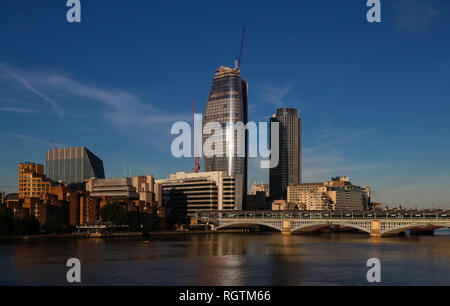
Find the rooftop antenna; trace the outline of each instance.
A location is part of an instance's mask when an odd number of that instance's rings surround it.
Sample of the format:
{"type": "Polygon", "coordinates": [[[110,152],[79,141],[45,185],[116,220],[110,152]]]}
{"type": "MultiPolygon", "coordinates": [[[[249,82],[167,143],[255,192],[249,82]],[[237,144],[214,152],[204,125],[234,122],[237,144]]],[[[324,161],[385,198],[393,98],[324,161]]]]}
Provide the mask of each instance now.
{"type": "Polygon", "coordinates": [[[54,150],[57,150],[56,144],[54,140],[52,142],[54,150]]]}
{"type": "Polygon", "coordinates": [[[246,32],[246,28],[244,25],[241,41],[240,50],[239,55],[237,60],[235,60],[235,68],[239,68],[240,69],[241,60],[243,51],[244,44],[246,32]]]}

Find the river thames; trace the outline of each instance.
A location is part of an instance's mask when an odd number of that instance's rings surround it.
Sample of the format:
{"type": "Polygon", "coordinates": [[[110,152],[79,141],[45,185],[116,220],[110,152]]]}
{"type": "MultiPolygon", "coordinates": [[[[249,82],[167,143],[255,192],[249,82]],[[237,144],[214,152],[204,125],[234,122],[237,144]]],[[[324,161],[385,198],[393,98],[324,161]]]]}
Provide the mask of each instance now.
{"type": "Polygon", "coordinates": [[[76,239],[6,243],[0,243],[0,285],[66,285],[67,259],[74,257],[80,259],[82,285],[269,285],[370,285],[366,279],[368,258],[378,258],[381,262],[381,285],[450,285],[450,235],[371,238],[363,234],[284,235],[277,233],[222,233],[218,234],[200,234],[152,237],[148,239],[132,238],[92,239],[76,239]]]}

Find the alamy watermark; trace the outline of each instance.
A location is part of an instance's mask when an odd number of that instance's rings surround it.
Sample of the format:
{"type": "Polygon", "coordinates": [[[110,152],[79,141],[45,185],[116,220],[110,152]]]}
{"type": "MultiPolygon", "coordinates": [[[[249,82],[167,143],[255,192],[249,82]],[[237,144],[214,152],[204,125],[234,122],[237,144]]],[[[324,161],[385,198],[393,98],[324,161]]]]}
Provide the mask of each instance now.
{"type": "Polygon", "coordinates": [[[380,0],[367,0],[366,6],[371,8],[367,11],[366,18],[369,23],[373,23],[375,22],[380,23],[381,21],[381,4],[380,0]]]}
{"type": "Polygon", "coordinates": [[[67,282],[72,283],[80,283],[81,281],[81,263],[79,259],[77,258],[71,258],[67,260],[66,267],[70,267],[66,274],[66,278],[67,282]]]}
{"type": "MultiPolygon", "coordinates": [[[[80,23],[81,21],[81,4],[80,0],[67,0],[66,6],[71,8],[66,12],[66,18],[69,23],[75,23],[73,22],[80,23]]],[[[366,6],[371,8],[367,12],[366,17],[367,21],[370,23],[378,22],[377,23],[381,22],[381,4],[380,0],[367,0],[366,6]]]]}
{"type": "Polygon", "coordinates": [[[279,135],[279,122],[271,122],[270,127],[271,142],[269,150],[268,139],[268,126],[267,122],[249,122],[245,124],[239,121],[222,124],[219,122],[209,122],[202,126],[202,114],[194,114],[194,127],[195,135],[192,135],[190,123],[182,121],[177,122],[172,125],[171,130],[171,135],[179,135],[172,141],[171,148],[171,152],[173,156],[177,158],[198,156],[199,157],[246,157],[246,153],[248,157],[259,157],[263,159],[260,162],[260,168],[273,168],[277,166],[279,161],[279,141],[277,135],[279,135]],[[194,148],[194,153],[192,156],[192,136],[195,138],[193,143],[197,144],[194,148]],[[246,150],[246,131],[248,136],[248,153],[246,150]],[[203,144],[203,136],[207,137],[203,144]]]}
{"type": "Polygon", "coordinates": [[[81,21],[81,4],[80,0],[67,0],[66,5],[66,6],[71,8],[66,12],[66,18],[69,23],[71,23],[75,22],[80,23],[81,21]]]}
{"type": "Polygon", "coordinates": [[[366,278],[369,283],[372,283],[377,282],[377,283],[381,282],[381,263],[379,259],[377,258],[369,258],[366,264],[367,267],[371,267],[366,274],[366,278]]]}

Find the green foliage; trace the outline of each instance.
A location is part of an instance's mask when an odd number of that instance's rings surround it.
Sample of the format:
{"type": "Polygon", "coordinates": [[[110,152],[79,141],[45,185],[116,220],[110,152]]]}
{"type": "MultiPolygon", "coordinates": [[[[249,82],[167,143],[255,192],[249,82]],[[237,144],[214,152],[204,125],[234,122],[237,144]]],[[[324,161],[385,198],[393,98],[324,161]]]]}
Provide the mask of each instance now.
{"type": "Polygon", "coordinates": [[[23,223],[24,227],[24,234],[27,235],[35,234],[39,232],[40,226],[39,221],[35,218],[32,216],[27,215],[20,221],[23,223]]]}
{"type": "Polygon", "coordinates": [[[5,208],[0,208],[0,235],[8,236],[11,235],[26,235],[35,234],[39,232],[40,226],[39,221],[32,216],[25,216],[22,220],[14,216],[10,210],[5,208]]]}
{"type": "Polygon", "coordinates": [[[142,226],[142,232],[145,233],[162,230],[163,229],[163,225],[161,220],[155,216],[151,215],[146,215],[141,218],[142,226]]]}
{"type": "Polygon", "coordinates": [[[44,230],[48,233],[61,233],[63,228],[63,224],[58,216],[54,215],[48,217],[45,224],[44,225],[44,230]]]}
{"type": "Polygon", "coordinates": [[[118,225],[122,225],[129,224],[128,215],[121,204],[114,202],[107,204],[100,209],[100,214],[102,221],[108,222],[106,221],[108,221],[118,225]]]}
{"type": "Polygon", "coordinates": [[[0,211],[0,235],[8,235],[12,233],[13,223],[14,222],[13,217],[9,210],[5,208],[1,208],[0,211]]]}

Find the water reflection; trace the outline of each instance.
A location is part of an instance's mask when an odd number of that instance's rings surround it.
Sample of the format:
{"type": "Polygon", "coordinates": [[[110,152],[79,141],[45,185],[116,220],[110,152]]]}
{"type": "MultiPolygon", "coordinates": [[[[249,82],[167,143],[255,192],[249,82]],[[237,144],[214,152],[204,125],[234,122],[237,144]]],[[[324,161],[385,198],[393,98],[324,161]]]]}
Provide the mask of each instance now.
{"type": "Polygon", "coordinates": [[[0,244],[0,284],[40,285],[53,284],[65,284],[66,260],[72,257],[80,258],[82,265],[82,282],[87,285],[304,285],[366,285],[367,259],[374,257],[381,259],[383,284],[399,284],[410,285],[427,284],[450,285],[450,236],[417,236],[378,238],[371,238],[362,234],[350,234],[294,235],[286,236],[276,233],[254,234],[225,234],[184,235],[180,236],[153,237],[148,240],[134,239],[89,239],[9,243],[0,244]]]}

